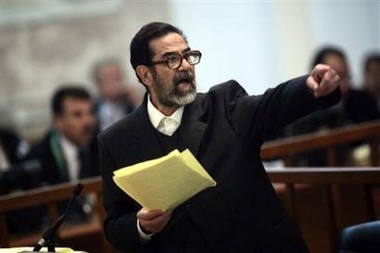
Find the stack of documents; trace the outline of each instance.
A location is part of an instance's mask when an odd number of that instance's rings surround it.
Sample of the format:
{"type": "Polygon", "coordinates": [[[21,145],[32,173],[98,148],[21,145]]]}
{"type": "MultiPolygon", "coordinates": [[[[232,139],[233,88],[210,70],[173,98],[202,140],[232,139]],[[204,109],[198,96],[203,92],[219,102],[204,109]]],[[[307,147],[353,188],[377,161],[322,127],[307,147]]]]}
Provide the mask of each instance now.
{"type": "Polygon", "coordinates": [[[114,172],[113,180],[119,187],[142,206],[152,210],[158,209],[165,211],[176,207],[191,197],[203,190],[212,186],[216,186],[216,183],[192,154],[188,149],[182,152],[175,150],[163,157],[147,161],[130,166],[122,168],[114,172]]]}

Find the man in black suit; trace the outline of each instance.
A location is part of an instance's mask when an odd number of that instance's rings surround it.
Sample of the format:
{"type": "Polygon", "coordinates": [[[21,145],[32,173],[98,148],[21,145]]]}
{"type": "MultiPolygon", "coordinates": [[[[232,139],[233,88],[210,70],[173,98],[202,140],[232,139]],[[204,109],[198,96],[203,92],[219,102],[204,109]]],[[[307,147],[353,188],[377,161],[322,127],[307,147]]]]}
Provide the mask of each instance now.
{"type": "Polygon", "coordinates": [[[196,89],[194,65],[200,62],[201,52],[190,48],[186,39],[181,30],[169,24],[157,22],[146,24],[135,36],[130,45],[131,62],[139,80],[146,88],[147,92],[143,104],[128,116],[100,134],[98,140],[100,155],[100,167],[103,180],[103,198],[107,216],[105,223],[105,232],[111,243],[118,249],[129,252],[195,252],[199,253],[218,252],[237,252],[241,253],[274,252],[303,253],[308,250],[296,226],[290,219],[280,202],[267,176],[260,158],[261,144],[283,126],[315,110],[325,108],[340,101],[339,77],[332,68],[319,64],[310,75],[297,78],[283,83],[259,96],[248,96],[244,89],[235,81],[231,80],[213,87],[206,93],[197,93],[196,89]],[[156,210],[148,210],[137,203],[116,186],[112,179],[113,171],[123,167],[163,156],[177,147],[181,151],[188,148],[217,183],[216,187],[206,189],[173,210],[166,211],[156,210]]]}
{"type": "Polygon", "coordinates": [[[44,184],[55,184],[77,180],[83,178],[99,175],[97,144],[96,141],[96,120],[92,98],[88,92],[82,85],[72,84],[65,84],[54,92],[51,103],[53,126],[45,135],[42,139],[32,146],[30,152],[26,155],[25,160],[39,160],[43,171],[42,178],[44,184]]]}
{"type": "MultiPolygon", "coordinates": [[[[99,175],[98,156],[98,149],[96,139],[96,133],[97,125],[92,97],[82,84],[68,83],[60,86],[54,93],[51,100],[51,107],[53,126],[48,131],[30,150],[24,158],[25,161],[37,161],[41,167],[40,185],[53,185],[71,181],[77,181],[81,179],[99,175]]],[[[83,195],[76,199],[67,219],[76,221],[86,219],[92,210],[92,204],[87,195],[83,195]]],[[[36,213],[34,220],[42,222],[45,210],[44,207],[34,209],[36,213]]],[[[64,212],[68,204],[66,200],[58,204],[58,208],[60,215],[64,212]]]]}

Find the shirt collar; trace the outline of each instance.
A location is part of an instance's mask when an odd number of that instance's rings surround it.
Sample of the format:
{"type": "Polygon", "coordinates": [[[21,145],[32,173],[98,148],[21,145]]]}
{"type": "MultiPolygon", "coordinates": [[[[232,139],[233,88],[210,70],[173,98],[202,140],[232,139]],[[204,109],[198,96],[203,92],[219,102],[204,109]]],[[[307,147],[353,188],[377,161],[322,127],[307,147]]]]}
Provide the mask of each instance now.
{"type": "Polygon", "coordinates": [[[65,154],[74,155],[75,155],[79,152],[79,148],[71,141],[62,134],[60,132],[59,136],[59,140],[62,148],[65,154]]]}
{"type": "Polygon", "coordinates": [[[150,100],[150,96],[148,94],[147,105],[147,109],[149,118],[153,126],[157,129],[158,126],[161,120],[166,117],[169,118],[173,119],[175,121],[180,124],[183,114],[184,110],[184,106],[182,106],[175,111],[172,115],[168,116],[167,116],[163,114],[154,106],[150,100]]]}

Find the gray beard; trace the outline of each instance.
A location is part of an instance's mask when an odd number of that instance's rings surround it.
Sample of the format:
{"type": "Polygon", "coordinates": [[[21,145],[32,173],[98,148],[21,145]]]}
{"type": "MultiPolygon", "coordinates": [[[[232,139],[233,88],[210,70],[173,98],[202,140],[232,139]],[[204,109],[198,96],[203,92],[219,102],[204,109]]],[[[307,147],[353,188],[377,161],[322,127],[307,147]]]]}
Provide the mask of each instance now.
{"type": "Polygon", "coordinates": [[[186,105],[194,101],[197,93],[195,80],[193,80],[192,89],[186,93],[182,93],[178,90],[176,86],[170,90],[165,88],[161,79],[154,73],[154,80],[156,84],[154,88],[160,102],[163,105],[171,107],[178,107],[186,105]]]}
{"type": "Polygon", "coordinates": [[[175,88],[169,92],[166,90],[159,88],[156,90],[160,103],[166,106],[178,106],[178,107],[186,105],[194,101],[194,100],[196,96],[196,88],[192,89],[192,90],[185,94],[180,94],[175,88]]]}
{"type": "Polygon", "coordinates": [[[194,101],[196,96],[196,89],[193,89],[188,93],[184,95],[177,95],[173,94],[173,95],[168,97],[168,102],[174,104],[172,105],[182,106],[186,105],[194,101]]]}

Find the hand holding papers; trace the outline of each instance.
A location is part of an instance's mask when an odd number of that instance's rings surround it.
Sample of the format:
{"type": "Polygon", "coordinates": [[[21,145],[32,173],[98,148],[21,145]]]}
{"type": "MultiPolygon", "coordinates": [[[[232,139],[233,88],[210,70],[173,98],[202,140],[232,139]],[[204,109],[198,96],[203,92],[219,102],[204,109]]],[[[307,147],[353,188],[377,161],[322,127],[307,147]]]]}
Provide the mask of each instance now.
{"type": "Polygon", "coordinates": [[[180,153],[178,150],[171,151],[168,155],[155,159],[133,165],[114,171],[114,182],[125,192],[134,199],[141,205],[151,210],[157,209],[165,211],[176,207],[188,199],[206,188],[217,185],[216,183],[204,169],[188,149],[180,153]]]}

